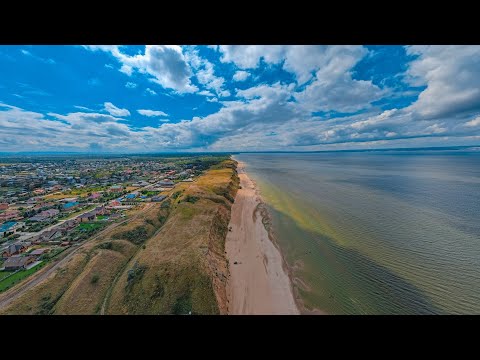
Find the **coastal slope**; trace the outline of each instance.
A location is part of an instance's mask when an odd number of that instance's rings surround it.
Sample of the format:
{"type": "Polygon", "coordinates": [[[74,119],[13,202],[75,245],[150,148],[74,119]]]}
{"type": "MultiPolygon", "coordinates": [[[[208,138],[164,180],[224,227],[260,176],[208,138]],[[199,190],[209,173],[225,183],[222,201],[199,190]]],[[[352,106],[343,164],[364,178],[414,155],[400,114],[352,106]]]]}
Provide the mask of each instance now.
{"type": "Polygon", "coordinates": [[[232,209],[231,218],[225,246],[229,263],[230,276],[227,286],[227,294],[229,301],[228,314],[300,314],[295,301],[289,276],[284,269],[282,255],[271,241],[262,221],[261,206],[261,200],[252,181],[245,172],[245,164],[239,162],[237,168],[240,184],[232,209]]]}

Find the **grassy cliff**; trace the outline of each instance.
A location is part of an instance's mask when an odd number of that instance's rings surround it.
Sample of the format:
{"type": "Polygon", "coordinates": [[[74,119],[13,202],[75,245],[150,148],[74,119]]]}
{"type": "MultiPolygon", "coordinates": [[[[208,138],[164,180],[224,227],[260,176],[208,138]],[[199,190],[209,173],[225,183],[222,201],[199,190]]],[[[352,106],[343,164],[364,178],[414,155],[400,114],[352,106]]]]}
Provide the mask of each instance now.
{"type": "Polygon", "coordinates": [[[165,224],[157,234],[147,241],[145,249],[141,249],[129,263],[116,283],[106,313],[113,314],[212,314],[226,313],[227,305],[226,291],[225,287],[228,274],[228,268],[225,256],[225,241],[230,215],[230,208],[238,187],[239,181],[236,172],[236,163],[230,159],[214,166],[194,183],[178,185],[172,197],[171,212],[165,224]]]}

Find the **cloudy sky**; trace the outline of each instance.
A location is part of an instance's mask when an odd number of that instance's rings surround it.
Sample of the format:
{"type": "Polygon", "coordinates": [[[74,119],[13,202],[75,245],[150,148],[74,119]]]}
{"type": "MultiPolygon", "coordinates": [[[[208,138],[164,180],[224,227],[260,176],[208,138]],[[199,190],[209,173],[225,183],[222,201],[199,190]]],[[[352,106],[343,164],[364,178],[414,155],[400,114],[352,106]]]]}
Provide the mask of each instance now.
{"type": "Polygon", "coordinates": [[[170,46],[152,45],[148,46],[0,46],[0,151],[158,152],[163,151],[235,151],[290,150],[297,151],[462,145],[480,145],[480,46],[274,46],[270,45],[170,46]]]}

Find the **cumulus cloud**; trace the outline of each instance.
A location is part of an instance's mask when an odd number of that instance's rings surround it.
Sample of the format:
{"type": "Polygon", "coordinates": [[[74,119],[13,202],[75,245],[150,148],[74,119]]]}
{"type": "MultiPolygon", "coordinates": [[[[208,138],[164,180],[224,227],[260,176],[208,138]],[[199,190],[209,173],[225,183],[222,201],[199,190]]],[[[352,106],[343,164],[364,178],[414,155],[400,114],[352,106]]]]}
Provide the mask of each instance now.
{"type": "MultiPolygon", "coordinates": [[[[2,149],[38,149],[56,147],[64,149],[97,149],[100,143],[102,150],[131,151],[150,151],[194,149],[213,150],[315,150],[398,146],[478,144],[480,140],[480,111],[478,47],[408,47],[407,51],[414,57],[406,66],[406,72],[397,78],[412,86],[422,86],[417,100],[406,107],[389,100],[399,95],[394,89],[382,88],[367,80],[357,80],[353,74],[354,66],[368,53],[365,48],[358,46],[283,46],[220,46],[215,56],[226,64],[216,67],[214,59],[201,58],[195,47],[179,48],[145,48],[144,52],[133,56],[125,55],[121,47],[99,46],[94,49],[111,52],[120,61],[123,72],[143,72],[154,81],[173,84],[179,93],[194,82],[200,87],[194,94],[206,96],[189,103],[193,95],[187,97],[169,94],[182,106],[199,106],[198,115],[177,120],[173,111],[171,120],[159,117],[168,115],[162,111],[144,109],[136,110],[141,116],[156,117],[151,126],[140,128],[131,120],[124,120],[131,113],[106,101],[102,112],[76,106],[81,111],[64,114],[50,113],[43,114],[0,103],[0,142],[2,149]],[[280,81],[258,83],[248,88],[231,82],[232,78],[228,76],[228,81],[218,71],[222,66],[236,72],[232,80],[239,81],[251,72],[241,69],[253,69],[261,63],[275,64],[294,75],[280,81]],[[172,69],[170,55],[180,61],[176,72],[181,75],[175,80],[162,78],[162,70],[172,69]],[[217,102],[215,112],[205,116],[200,101],[217,102]],[[390,106],[383,108],[374,101],[384,99],[390,106]],[[163,58],[159,68],[154,68],[151,62],[158,64],[158,56],[163,58]],[[236,95],[227,98],[227,92],[236,95]],[[232,89],[236,84],[242,89],[232,89]]],[[[143,94],[157,95],[155,91],[147,88],[143,94]]]]}
{"type": "Polygon", "coordinates": [[[138,113],[144,116],[151,117],[168,116],[165,112],[157,110],[139,109],[141,110],[137,110],[138,113]]]}
{"type": "Polygon", "coordinates": [[[196,77],[199,83],[203,85],[208,90],[204,90],[198,94],[203,95],[212,91],[219,97],[227,97],[231,95],[229,90],[225,89],[225,78],[215,75],[214,66],[211,62],[206,59],[199,56],[197,51],[193,50],[186,53],[186,55],[188,60],[195,72],[196,77]]]}
{"type": "Polygon", "coordinates": [[[236,81],[243,81],[247,79],[249,77],[250,73],[246,71],[240,71],[242,70],[238,71],[233,75],[233,80],[236,81]]]}
{"type": "Polygon", "coordinates": [[[428,46],[407,46],[407,53],[418,57],[410,63],[406,75],[406,80],[417,87],[423,85],[427,88],[420,94],[418,100],[409,108],[421,118],[432,119],[450,116],[468,116],[480,112],[480,61],[480,46],[461,46],[457,45],[445,46],[436,45],[428,46]]]}
{"type": "Polygon", "coordinates": [[[191,70],[186,60],[181,47],[172,45],[147,45],[143,54],[139,54],[132,56],[126,54],[121,51],[121,47],[117,46],[101,45],[85,46],[85,48],[94,51],[99,50],[109,52],[122,64],[119,70],[129,76],[136,70],[140,73],[149,75],[151,80],[168,89],[172,89],[180,93],[189,93],[198,90],[196,86],[192,85],[190,78],[192,74],[191,70]]]}
{"type": "Polygon", "coordinates": [[[132,82],[127,82],[125,85],[126,88],[132,89],[137,87],[137,84],[132,82]]]}
{"type": "Polygon", "coordinates": [[[122,109],[117,107],[110,102],[105,102],[104,105],[104,110],[114,116],[124,117],[125,116],[129,116],[130,114],[129,110],[125,109],[122,109]]]}

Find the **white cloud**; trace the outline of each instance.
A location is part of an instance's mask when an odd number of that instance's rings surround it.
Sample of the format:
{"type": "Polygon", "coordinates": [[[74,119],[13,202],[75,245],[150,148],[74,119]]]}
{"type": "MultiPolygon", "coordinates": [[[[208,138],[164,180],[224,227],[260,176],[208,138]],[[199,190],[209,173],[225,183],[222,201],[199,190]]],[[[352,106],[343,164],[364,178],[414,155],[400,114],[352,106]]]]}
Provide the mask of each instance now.
{"type": "Polygon", "coordinates": [[[168,45],[146,45],[144,53],[131,56],[121,52],[120,46],[91,45],[84,48],[94,51],[99,50],[109,52],[122,64],[120,71],[130,76],[135,69],[141,73],[149,75],[151,80],[168,89],[172,89],[180,93],[190,93],[198,90],[196,86],[192,85],[190,79],[192,73],[180,46],[168,45]]]}
{"type": "Polygon", "coordinates": [[[126,109],[122,109],[117,107],[110,102],[105,102],[104,105],[104,110],[111,114],[111,115],[116,116],[122,117],[129,116],[130,114],[130,112],[126,109]]]}
{"type": "Polygon", "coordinates": [[[205,86],[205,88],[210,90],[214,92],[217,96],[222,97],[226,97],[230,96],[230,92],[224,88],[225,84],[225,78],[215,75],[214,66],[211,62],[206,59],[199,56],[197,51],[191,50],[186,53],[186,57],[188,61],[191,65],[195,72],[196,77],[199,83],[205,86]]]}
{"type": "Polygon", "coordinates": [[[238,71],[234,74],[233,79],[235,81],[243,81],[247,79],[250,75],[250,73],[246,71],[238,71]]]}
{"type": "Polygon", "coordinates": [[[82,110],[89,111],[95,111],[87,107],[75,105],[75,106],[72,107],[82,110]]]}
{"type": "Polygon", "coordinates": [[[199,92],[196,94],[200,95],[213,97],[214,95],[211,91],[205,90],[203,90],[199,92]]]}
{"type": "Polygon", "coordinates": [[[137,110],[138,113],[144,116],[151,117],[168,116],[165,112],[157,110],[139,109],[141,110],[137,110]]]}
{"type": "Polygon", "coordinates": [[[148,88],[145,90],[148,94],[153,95],[157,95],[157,93],[153,90],[149,88],[148,88]]]}
{"type": "Polygon", "coordinates": [[[472,120],[465,123],[465,126],[470,127],[475,127],[480,126],[480,116],[472,120]]]}
{"type": "Polygon", "coordinates": [[[137,84],[132,82],[127,82],[125,85],[126,88],[132,89],[137,87],[137,84]]]}
{"type": "Polygon", "coordinates": [[[480,46],[463,46],[455,45],[447,46],[434,45],[430,46],[413,46],[407,47],[407,53],[418,57],[409,64],[405,79],[415,86],[427,86],[425,90],[420,94],[418,100],[408,108],[423,119],[433,119],[450,116],[470,116],[477,113],[480,109],[480,61],[480,46]]]}

